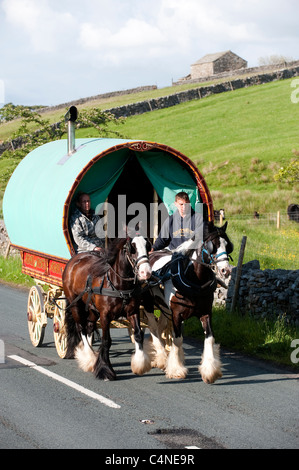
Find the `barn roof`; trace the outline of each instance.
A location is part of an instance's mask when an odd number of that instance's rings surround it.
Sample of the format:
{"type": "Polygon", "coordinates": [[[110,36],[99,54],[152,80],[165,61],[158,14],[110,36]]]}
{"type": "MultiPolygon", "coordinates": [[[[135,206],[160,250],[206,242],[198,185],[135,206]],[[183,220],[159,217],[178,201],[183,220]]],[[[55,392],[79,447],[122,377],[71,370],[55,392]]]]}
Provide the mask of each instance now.
{"type": "Polygon", "coordinates": [[[204,56],[192,65],[198,65],[208,63],[212,63],[229,53],[230,53],[234,54],[229,50],[226,51],[209,54],[208,54],[204,56]]]}

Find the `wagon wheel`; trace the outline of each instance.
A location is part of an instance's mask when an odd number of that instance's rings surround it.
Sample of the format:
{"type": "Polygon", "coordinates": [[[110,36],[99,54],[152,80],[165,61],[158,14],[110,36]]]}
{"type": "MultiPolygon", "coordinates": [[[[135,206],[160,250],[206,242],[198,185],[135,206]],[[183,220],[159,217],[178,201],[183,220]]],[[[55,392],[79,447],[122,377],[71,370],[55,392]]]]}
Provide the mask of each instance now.
{"type": "Polygon", "coordinates": [[[47,317],[45,312],[45,308],[43,294],[41,288],[38,286],[32,286],[29,293],[27,308],[28,327],[30,339],[34,347],[38,347],[42,345],[43,340],[45,332],[45,328],[47,324],[47,317]]]}
{"type": "Polygon", "coordinates": [[[53,321],[54,339],[55,344],[57,352],[60,358],[65,358],[67,350],[67,339],[65,323],[65,317],[66,301],[63,299],[56,299],[56,303],[54,311],[53,321]]]}

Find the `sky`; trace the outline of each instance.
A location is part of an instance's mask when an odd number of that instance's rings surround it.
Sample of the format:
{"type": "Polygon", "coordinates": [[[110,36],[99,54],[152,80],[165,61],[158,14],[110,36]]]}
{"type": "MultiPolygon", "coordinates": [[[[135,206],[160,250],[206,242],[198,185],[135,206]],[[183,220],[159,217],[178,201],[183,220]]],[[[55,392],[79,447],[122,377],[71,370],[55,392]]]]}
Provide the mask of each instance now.
{"type": "Polygon", "coordinates": [[[190,73],[190,66],[206,54],[230,50],[248,61],[248,67],[259,66],[259,59],[278,54],[294,60],[299,59],[299,0],[215,0],[0,0],[0,106],[6,103],[49,106],[112,91],[124,90],[146,85],[155,85],[159,88],[165,87],[190,73]]]}

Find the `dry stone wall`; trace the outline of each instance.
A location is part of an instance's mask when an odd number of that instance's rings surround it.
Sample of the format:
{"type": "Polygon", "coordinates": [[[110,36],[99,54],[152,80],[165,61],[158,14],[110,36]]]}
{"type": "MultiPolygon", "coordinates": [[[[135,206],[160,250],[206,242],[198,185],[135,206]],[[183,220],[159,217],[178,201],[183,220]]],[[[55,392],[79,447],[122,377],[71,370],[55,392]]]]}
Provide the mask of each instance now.
{"type": "MultiPolygon", "coordinates": [[[[273,270],[267,269],[261,271],[259,261],[255,260],[243,265],[238,293],[237,308],[242,313],[249,313],[256,318],[269,318],[274,319],[278,318],[283,318],[289,323],[299,326],[299,270],[289,270],[277,269],[273,270]]],[[[233,268],[231,278],[228,285],[225,302],[222,298],[222,304],[225,304],[229,311],[231,308],[236,278],[236,268],[233,268]]]]}
{"type": "Polygon", "coordinates": [[[141,114],[159,109],[162,109],[174,106],[186,102],[198,99],[201,99],[214,94],[217,94],[257,85],[265,84],[270,82],[299,76],[299,66],[290,69],[286,69],[260,75],[232,80],[218,84],[200,87],[176,93],[171,95],[119,107],[107,110],[118,118],[141,114]]]}

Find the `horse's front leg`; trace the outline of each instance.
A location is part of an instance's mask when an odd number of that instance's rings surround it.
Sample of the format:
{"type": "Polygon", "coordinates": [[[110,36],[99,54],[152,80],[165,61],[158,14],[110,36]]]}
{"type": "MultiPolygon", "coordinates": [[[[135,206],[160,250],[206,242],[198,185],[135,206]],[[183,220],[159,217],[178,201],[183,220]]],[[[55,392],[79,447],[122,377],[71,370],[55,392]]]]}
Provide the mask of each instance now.
{"type": "Polygon", "coordinates": [[[188,370],[185,366],[185,363],[183,347],[182,322],[179,313],[177,314],[173,309],[173,338],[172,343],[168,357],[165,371],[167,378],[183,379],[187,376],[188,370]]]}
{"type": "Polygon", "coordinates": [[[217,379],[222,377],[221,365],[220,354],[220,347],[215,341],[211,327],[211,315],[205,315],[200,318],[204,331],[205,336],[204,345],[204,349],[201,361],[201,363],[198,368],[204,382],[209,384],[214,383],[217,379]]]}
{"type": "Polygon", "coordinates": [[[149,356],[145,350],[143,346],[144,334],[140,326],[139,314],[133,314],[127,317],[131,324],[134,334],[135,343],[135,351],[132,356],[131,361],[131,368],[133,373],[137,375],[142,375],[151,370],[151,361],[149,356]]]}
{"type": "Polygon", "coordinates": [[[113,369],[109,357],[109,351],[112,343],[110,333],[110,320],[107,315],[102,315],[102,313],[100,318],[102,331],[102,338],[101,345],[99,349],[98,356],[93,371],[96,378],[104,380],[109,380],[111,381],[116,379],[116,374],[113,369]]]}
{"type": "Polygon", "coordinates": [[[79,366],[83,371],[88,372],[93,372],[97,358],[97,356],[92,348],[92,344],[93,334],[95,330],[96,326],[96,317],[92,312],[88,317],[86,326],[81,331],[81,338],[82,340],[77,347],[75,351],[75,357],[77,361],[79,366]]]}
{"type": "Polygon", "coordinates": [[[151,342],[149,344],[149,341],[145,342],[146,347],[149,348],[149,353],[151,357],[151,363],[152,367],[156,367],[164,370],[166,366],[167,358],[167,352],[165,348],[165,342],[162,337],[163,333],[167,326],[167,318],[161,313],[158,321],[153,312],[148,312],[146,309],[145,311],[148,322],[148,327],[150,331],[151,336],[150,338],[151,342]]]}

